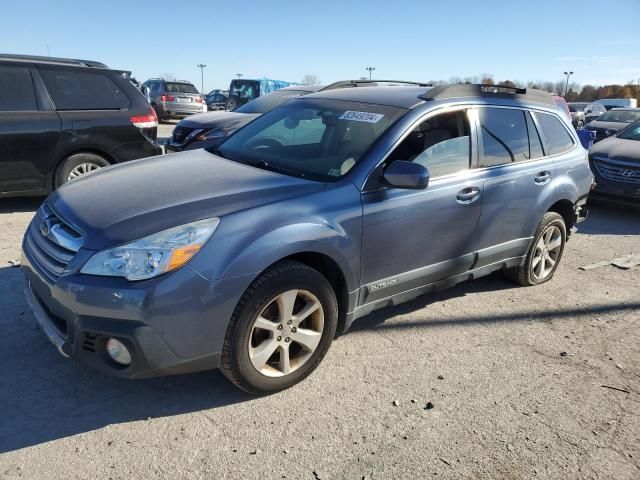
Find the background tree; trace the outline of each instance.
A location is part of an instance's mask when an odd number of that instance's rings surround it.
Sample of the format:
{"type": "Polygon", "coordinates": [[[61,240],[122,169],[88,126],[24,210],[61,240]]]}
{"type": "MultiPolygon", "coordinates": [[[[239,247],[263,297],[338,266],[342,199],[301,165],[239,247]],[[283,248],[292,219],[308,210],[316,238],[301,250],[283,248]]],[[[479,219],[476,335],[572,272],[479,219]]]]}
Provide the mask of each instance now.
{"type": "Polygon", "coordinates": [[[175,81],[177,79],[175,75],[172,73],[164,72],[166,73],[160,73],[158,76],[158,78],[160,78],[171,81],[175,81]]]}
{"type": "Polygon", "coordinates": [[[304,85],[320,85],[321,81],[319,77],[317,75],[313,74],[305,74],[300,82],[304,85]]]}

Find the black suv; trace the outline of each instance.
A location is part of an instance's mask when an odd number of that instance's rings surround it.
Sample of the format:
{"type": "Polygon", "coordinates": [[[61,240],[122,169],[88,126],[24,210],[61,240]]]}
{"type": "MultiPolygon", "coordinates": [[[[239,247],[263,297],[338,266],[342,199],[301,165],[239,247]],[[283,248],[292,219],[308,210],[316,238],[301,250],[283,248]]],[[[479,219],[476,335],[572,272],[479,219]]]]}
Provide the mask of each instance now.
{"type": "Polygon", "coordinates": [[[159,154],[161,150],[156,143],[157,119],[148,102],[130,81],[130,72],[109,69],[105,64],[92,61],[17,55],[0,54],[0,196],[19,195],[43,195],[70,180],[111,164],[159,154]]]}

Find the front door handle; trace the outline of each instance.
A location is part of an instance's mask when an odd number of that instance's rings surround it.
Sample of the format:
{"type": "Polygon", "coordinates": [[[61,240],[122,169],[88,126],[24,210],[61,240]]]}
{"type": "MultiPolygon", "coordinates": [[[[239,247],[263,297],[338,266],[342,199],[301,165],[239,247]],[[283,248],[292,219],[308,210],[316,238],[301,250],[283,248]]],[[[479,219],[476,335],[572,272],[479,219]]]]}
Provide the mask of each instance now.
{"type": "Polygon", "coordinates": [[[551,172],[547,171],[542,171],[537,174],[534,179],[535,183],[542,185],[545,184],[549,182],[551,178],[551,172]]]}
{"type": "Polygon", "coordinates": [[[476,201],[480,196],[480,189],[476,187],[468,187],[461,190],[457,193],[456,201],[461,204],[470,204],[476,201]]]}

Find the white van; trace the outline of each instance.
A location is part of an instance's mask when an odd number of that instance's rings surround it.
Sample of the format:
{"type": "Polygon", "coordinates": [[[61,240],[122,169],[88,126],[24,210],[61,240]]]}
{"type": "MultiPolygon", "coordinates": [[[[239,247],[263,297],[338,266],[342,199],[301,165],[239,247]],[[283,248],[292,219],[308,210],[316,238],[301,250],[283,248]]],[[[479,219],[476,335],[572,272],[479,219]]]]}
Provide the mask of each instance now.
{"type": "Polygon", "coordinates": [[[612,108],[624,107],[629,108],[637,108],[637,100],[634,98],[610,98],[608,99],[600,99],[593,102],[603,105],[608,111],[612,108]]]}

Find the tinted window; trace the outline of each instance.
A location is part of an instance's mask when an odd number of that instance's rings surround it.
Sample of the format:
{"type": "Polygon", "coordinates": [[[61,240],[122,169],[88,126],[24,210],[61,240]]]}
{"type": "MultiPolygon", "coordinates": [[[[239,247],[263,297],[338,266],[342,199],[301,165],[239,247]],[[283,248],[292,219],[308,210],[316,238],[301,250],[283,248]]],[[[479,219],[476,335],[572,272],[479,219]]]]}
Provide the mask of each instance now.
{"type": "Polygon", "coordinates": [[[548,155],[553,155],[563,153],[572,148],[574,144],[572,137],[559,119],[553,115],[539,112],[536,112],[535,115],[542,132],[545,150],[548,155]]]}
{"type": "Polygon", "coordinates": [[[37,105],[31,75],[27,68],[15,67],[8,67],[0,66],[0,111],[22,111],[37,110],[37,105]]]}
{"type": "Polygon", "coordinates": [[[191,84],[187,83],[165,82],[165,87],[167,92],[175,93],[179,93],[198,94],[197,88],[191,84]]]}
{"type": "Polygon", "coordinates": [[[526,112],[525,117],[526,115],[527,126],[529,139],[530,153],[530,158],[534,159],[542,157],[544,154],[540,137],[536,127],[534,123],[530,113],[526,112]]]}
{"type": "Polygon", "coordinates": [[[524,111],[512,109],[482,108],[479,113],[484,154],[480,163],[481,167],[486,167],[526,160],[530,158],[527,126],[524,111]]]}
{"type": "Polygon", "coordinates": [[[114,82],[104,74],[65,70],[52,70],[42,69],[41,73],[57,110],[92,110],[128,108],[130,103],[128,99],[114,82]]]}
{"type": "Polygon", "coordinates": [[[437,115],[426,120],[413,130],[409,134],[403,141],[389,156],[387,163],[396,160],[406,160],[421,164],[428,168],[431,179],[452,174],[469,169],[470,163],[470,147],[469,124],[466,112],[460,111],[437,115]]]}
{"type": "Polygon", "coordinates": [[[640,119],[640,109],[636,110],[618,110],[612,109],[597,119],[600,121],[614,122],[625,123],[631,123],[635,121],[640,119]]]}
{"type": "Polygon", "coordinates": [[[638,121],[633,124],[626,127],[623,131],[618,134],[618,138],[630,140],[640,141],[640,121],[638,121]]]}

